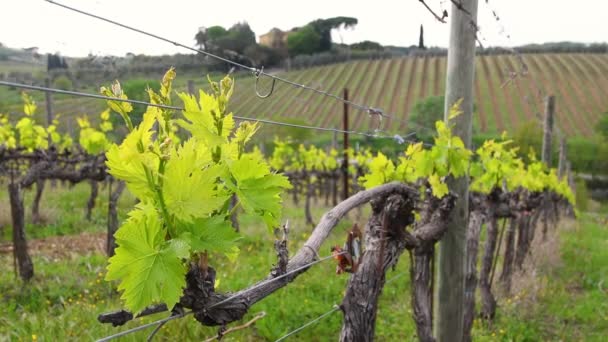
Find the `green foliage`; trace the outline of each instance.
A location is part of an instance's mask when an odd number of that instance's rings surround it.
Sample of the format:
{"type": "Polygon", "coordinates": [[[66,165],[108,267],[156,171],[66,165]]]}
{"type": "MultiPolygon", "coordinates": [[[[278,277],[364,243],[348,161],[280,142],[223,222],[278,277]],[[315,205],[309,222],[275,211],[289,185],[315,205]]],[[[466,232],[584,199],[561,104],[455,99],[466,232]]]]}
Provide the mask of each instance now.
{"type": "Polygon", "coordinates": [[[319,34],[312,26],[308,25],[299,29],[295,32],[290,34],[287,39],[287,47],[290,55],[294,56],[302,54],[312,54],[316,52],[320,51],[321,36],[319,34]]]}
{"type": "Polygon", "coordinates": [[[274,66],[280,64],[281,60],[281,57],[277,51],[269,47],[257,44],[253,44],[246,47],[243,54],[250,58],[253,63],[257,66],[274,66]]]}
{"type": "Polygon", "coordinates": [[[152,302],[161,302],[173,304],[178,302],[185,280],[186,267],[180,260],[189,256],[190,246],[182,240],[176,239],[166,240],[166,232],[161,225],[161,221],[155,208],[149,204],[143,204],[130,213],[130,217],[115,234],[116,242],[119,247],[115,251],[115,256],[110,259],[106,280],[121,280],[118,289],[123,292],[121,297],[128,308],[134,312],[139,312],[152,302]]]}
{"type": "Polygon", "coordinates": [[[474,179],[471,185],[472,190],[488,194],[495,188],[502,188],[504,184],[509,191],[510,191],[521,185],[525,181],[519,178],[528,175],[523,170],[523,162],[516,156],[517,148],[507,148],[513,142],[509,140],[498,143],[492,140],[484,142],[486,143],[475,152],[479,160],[471,165],[471,175],[474,179]]]}
{"type": "MultiPolygon", "coordinates": [[[[297,142],[303,142],[310,141],[314,134],[312,130],[286,126],[275,126],[270,128],[260,130],[259,134],[256,137],[258,141],[271,141],[277,137],[287,140],[291,140],[297,142]]],[[[279,120],[288,124],[301,125],[307,125],[310,123],[302,119],[281,117],[276,116],[273,120],[279,120]]]]}
{"type": "MultiPolygon", "coordinates": [[[[44,126],[37,124],[34,117],[37,107],[36,103],[31,96],[24,92],[22,95],[24,117],[18,120],[14,126],[9,122],[8,117],[4,115],[0,115],[0,144],[4,145],[9,148],[16,148],[21,147],[31,152],[36,149],[44,149],[48,148],[48,137],[49,133],[44,126]]],[[[52,129],[54,132],[54,125],[52,129]]]]}
{"type": "Polygon", "coordinates": [[[214,26],[208,27],[206,31],[208,39],[212,41],[219,39],[228,35],[228,30],[227,30],[221,26],[218,25],[214,26]]]}
{"type": "Polygon", "coordinates": [[[214,26],[204,29],[200,29],[195,36],[198,45],[205,50],[214,53],[225,55],[228,51],[239,54],[243,54],[248,47],[252,45],[256,45],[255,33],[251,29],[247,22],[244,22],[235,24],[227,30],[221,26],[214,26]]]}
{"type": "Polygon", "coordinates": [[[251,29],[247,22],[243,22],[241,23],[236,23],[228,30],[228,34],[216,40],[215,43],[223,49],[228,50],[234,51],[240,54],[244,53],[245,49],[251,45],[256,45],[256,38],[255,34],[251,29]]]}
{"type": "Polygon", "coordinates": [[[577,209],[581,212],[586,212],[589,208],[589,202],[590,194],[587,188],[587,185],[585,181],[581,179],[580,179],[576,181],[576,201],[577,209]]]}
{"type": "MultiPolygon", "coordinates": [[[[132,79],[121,84],[124,95],[133,100],[144,101],[145,103],[148,99],[147,90],[149,88],[155,91],[159,90],[160,86],[159,82],[155,80],[136,79],[132,79]]],[[[130,112],[129,116],[133,125],[136,126],[142,121],[143,114],[146,110],[145,105],[132,104],[132,112],[130,112]]],[[[111,121],[114,126],[119,127],[122,121],[119,117],[112,116],[111,121]]],[[[131,104],[122,104],[126,106],[131,104]]]]}
{"type": "MultiPolygon", "coordinates": [[[[556,255],[537,269],[535,284],[509,297],[498,297],[500,307],[492,325],[485,325],[478,319],[474,325],[473,336],[474,341],[603,341],[608,333],[608,306],[605,300],[605,288],[608,260],[605,242],[608,237],[608,231],[591,216],[584,215],[573,229],[556,230],[561,246],[557,265],[550,262],[556,255]]],[[[121,304],[112,283],[102,282],[108,257],[96,252],[78,253],[72,249],[67,254],[47,255],[50,251],[61,251],[61,247],[51,248],[47,239],[44,250],[37,250],[32,257],[37,269],[35,278],[26,286],[14,279],[12,256],[0,253],[0,292],[2,296],[0,335],[10,340],[32,340],[34,334],[39,341],[94,340],[116,333],[116,327],[96,322],[99,314],[116,310],[121,304]]],[[[246,321],[262,310],[268,315],[255,323],[255,328],[236,331],[227,336],[234,341],[273,340],[302,325],[303,321],[317,317],[330,309],[345,288],[348,277],[332,275],[335,271],[335,263],[325,262],[312,268],[280,292],[256,304],[242,321],[246,321]]],[[[61,237],[59,241],[84,242],[88,238],[104,240],[106,196],[101,196],[92,223],[86,222],[81,212],[73,207],[86,201],[90,191],[86,184],[78,184],[74,188],[60,187],[44,193],[43,209],[52,206],[58,213],[58,220],[45,226],[27,226],[27,234],[30,239],[56,235],[78,234],[83,230],[97,233],[61,237]]],[[[409,259],[401,258],[395,270],[386,276],[389,281],[395,276],[399,278],[386,284],[379,302],[376,326],[376,340],[388,341],[417,340],[411,307],[403,304],[410,301],[409,259]]],[[[236,291],[250,285],[252,280],[262,279],[268,274],[269,254],[257,252],[273,250],[273,240],[263,234],[266,228],[254,220],[240,226],[244,231],[240,246],[244,252],[237,263],[232,263],[220,256],[213,256],[214,264],[221,268],[219,291],[236,291]]],[[[171,340],[199,340],[217,335],[217,327],[205,327],[191,319],[173,320],[157,333],[157,338],[171,340]]],[[[342,322],[341,314],[335,313],[297,334],[299,340],[337,339],[342,322]]],[[[305,226],[301,208],[288,204],[285,209],[291,223],[290,246],[301,246],[309,236],[311,230],[305,226]]],[[[119,203],[121,216],[131,207],[133,199],[127,191],[119,203]]],[[[142,318],[126,324],[123,330],[154,321],[162,316],[142,318]]],[[[124,341],[140,341],[146,338],[150,331],[142,331],[123,337],[124,341]]],[[[325,245],[343,244],[343,237],[333,233],[325,245]]],[[[313,216],[318,217],[328,209],[314,206],[313,216]]],[[[351,226],[352,222],[345,220],[336,229],[341,230],[351,226]]],[[[10,229],[4,229],[4,242],[10,241],[10,229]]],[[[25,192],[25,200],[28,204],[35,193],[25,192]]],[[[0,194],[0,199],[7,199],[5,192],[0,194]]]]}
{"type": "Polygon", "coordinates": [[[364,50],[362,51],[371,50],[380,51],[384,50],[384,48],[380,43],[372,41],[366,40],[361,42],[350,44],[350,48],[354,50],[364,50]]]}
{"type": "Polygon", "coordinates": [[[604,112],[601,118],[596,125],[596,130],[607,142],[608,140],[608,112],[604,112]]]}
{"type": "MultiPolygon", "coordinates": [[[[403,156],[399,160],[396,166],[381,153],[370,162],[370,172],[359,179],[365,188],[371,188],[393,180],[410,183],[414,183],[420,179],[426,180],[434,196],[440,199],[449,192],[445,179],[449,176],[456,177],[461,177],[467,174],[469,167],[469,162],[472,152],[467,149],[460,138],[452,135],[451,129],[442,121],[435,122],[437,133],[433,145],[430,149],[424,150],[422,142],[409,145],[403,156]]],[[[459,108],[461,101],[457,101],[450,110],[448,118],[449,120],[461,114],[459,108]]]]}
{"type": "Polygon", "coordinates": [[[543,131],[541,126],[535,121],[528,121],[520,126],[513,135],[514,145],[519,148],[518,152],[518,156],[523,159],[526,163],[530,162],[528,157],[531,150],[537,156],[541,156],[542,151],[543,131]]]}
{"type": "Polygon", "coordinates": [[[110,110],[108,109],[100,114],[100,119],[101,117],[100,129],[97,129],[91,126],[91,125],[86,117],[78,118],[77,121],[80,128],[79,143],[87,153],[95,155],[106,151],[110,146],[110,142],[105,133],[113,129],[113,124],[109,121],[110,115],[110,110]]]}
{"type": "Polygon", "coordinates": [[[421,127],[433,127],[436,121],[441,121],[444,117],[445,100],[444,96],[431,96],[423,100],[417,101],[413,108],[408,120],[410,122],[411,130],[417,131],[421,127]]]}
{"type": "MultiPolygon", "coordinates": [[[[592,139],[586,138],[576,137],[568,139],[567,148],[567,159],[571,162],[573,171],[594,174],[608,174],[608,141],[601,138],[592,139]]],[[[554,161],[558,158],[554,155],[554,161]]]]}
{"type": "MultiPolygon", "coordinates": [[[[213,93],[200,92],[199,99],[187,93],[177,93],[183,104],[182,118],[175,118],[172,110],[149,106],[138,126],[130,121],[131,107],[116,101],[108,101],[109,106],[122,116],[130,132],[120,145],[112,145],[106,154],[108,172],[118,179],[125,181],[128,189],[142,202],[129,214],[130,219],[121,226],[115,236],[119,247],[110,261],[106,280],[120,280],[119,288],[126,305],[132,312],[138,312],[146,306],[156,302],[164,302],[171,308],[182,294],[188,264],[199,260],[208,253],[223,253],[232,258],[238,251],[235,241],[238,237],[228,219],[230,198],[235,194],[244,212],[262,219],[270,230],[279,226],[281,211],[281,192],[291,187],[286,177],[271,172],[265,161],[252,154],[244,154],[245,146],[258,129],[257,123],[241,122],[237,128],[232,114],[225,111],[235,84],[228,76],[219,83],[209,81],[213,93]],[[183,142],[174,134],[178,126],[186,130],[191,137],[183,142]]],[[[164,75],[159,91],[147,90],[151,103],[171,105],[172,83],[176,73],[171,69],[164,75]]],[[[110,88],[102,88],[102,92],[125,98],[118,82],[110,88]]]]}
{"type": "Polygon", "coordinates": [[[359,19],[352,17],[346,17],[340,16],[326,19],[318,19],[309,23],[307,26],[310,26],[316,31],[320,38],[319,43],[319,48],[318,52],[327,51],[331,49],[332,45],[331,31],[334,29],[347,28],[352,28],[357,25],[359,19]]]}
{"type": "MultiPolygon", "coordinates": [[[[365,188],[371,188],[392,181],[415,183],[420,179],[425,180],[433,195],[438,198],[445,196],[449,191],[445,179],[449,177],[462,177],[468,174],[472,177],[471,190],[489,194],[494,188],[503,188],[510,191],[520,187],[535,192],[546,190],[551,191],[563,197],[572,205],[576,205],[576,199],[569,186],[566,179],[558,179],[556,169],[546,170],[544,164],[536,159],[533,152],[528,156],[529,164],[524,168],[524,163],[516,154],[517,148],[510,147],[511,141],[506,139],[506,133],[502,138],[502,142],[498,143],[493,140],[486,141],[476,152],[477,160],[472,160],[473,153],[467,149],[460,138],[452,135],[451,129],[442,120],[435,123],[437,132],[433,144],[428,150],[424,149],[422,142],[409,145],[403,156],[395,164],[380,152],[368,165],[369,169],[365,176],[360,177],[360,181],[365,188]]],[[[451,108],[448,117],[448,121],[461,114],[459,109],[461,101],[457,101],[451,108]]]]}
{"type": "Polygon", "coordinates": [[[64,90],[72,90],[73,88],[72,80],[65,75],[60,75],[53,80],[53,87],[56,88],[64,90]]]}

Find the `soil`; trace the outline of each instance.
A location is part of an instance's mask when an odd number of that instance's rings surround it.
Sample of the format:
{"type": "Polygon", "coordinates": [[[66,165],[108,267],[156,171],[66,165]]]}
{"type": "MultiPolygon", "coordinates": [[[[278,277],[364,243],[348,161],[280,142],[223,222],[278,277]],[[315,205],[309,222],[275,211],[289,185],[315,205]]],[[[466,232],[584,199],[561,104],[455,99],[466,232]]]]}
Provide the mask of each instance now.
{"type": "MultiPolygon", "coordinates": [[[[91,253],[105,253],[106,235],[103,233],[82,233],[78,235],[56,236],[33,240],[28,241],[28,250],[32,256],[44,256],[56,259],[63,259],[68,258],[73,254],[77,254],[81,255],[91,253]]],[[[0,244],[0,256],[5,255],[12,254],[13,248],[12,243],[5,242],[0,244]]]]}

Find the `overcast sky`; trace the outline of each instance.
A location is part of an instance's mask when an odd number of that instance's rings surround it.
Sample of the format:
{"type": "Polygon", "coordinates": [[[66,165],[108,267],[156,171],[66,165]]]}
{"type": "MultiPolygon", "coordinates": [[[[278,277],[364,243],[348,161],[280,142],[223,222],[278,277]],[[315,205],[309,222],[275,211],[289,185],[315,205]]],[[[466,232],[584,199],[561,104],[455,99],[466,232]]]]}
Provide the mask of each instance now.
{"type": "MultiPolygon", "coordinates": [[[[258,36],[275,27],[285,30],[305,24],[315,19],[337,16],[350,16],[358,18],[359,23],[354,30],[334,34],[334,41],[348,43],[372,39],[384,45],[408,46],[417,43],[419,26],[424,25],[426,46],[448,46],[448,25],[437,22],[418,0],[306,0],[302,1],[274,0],[247,1],[243,0],[219,1],[165,0],[56,0],[193,46],[194,36],[200,26],[222,25],[226,28],[239,21],[247,21],[258,36]]],[[[41,52],[59,52],[68,56],[84,56],[90,53],[122,55],[128,52],[150,54],[169,54],[189,51],[58,7],[41,0],[3,0],[0,16],[0,42],[11,47],[39,47],[41,52]]],[[[484,46],[508,46],[555,41],[608,42],[608,5],[599,0],[488,0],[479,0],[479,23],[484,46]],[[496,10],[502,20],[499,24],[493,19],[492,10],[496,10]]],[[[444,7],[449,9],[450,0],[425,0],[440,13],[444,7]]]]}

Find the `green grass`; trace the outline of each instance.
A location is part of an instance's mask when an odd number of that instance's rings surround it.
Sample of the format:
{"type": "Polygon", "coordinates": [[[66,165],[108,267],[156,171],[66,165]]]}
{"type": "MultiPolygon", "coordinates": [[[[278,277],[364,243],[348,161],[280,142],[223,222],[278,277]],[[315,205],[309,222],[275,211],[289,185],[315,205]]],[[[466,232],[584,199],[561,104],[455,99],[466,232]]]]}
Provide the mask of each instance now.
{"type": "MultiPolygon", "coordinates": [[[[601,341],[608,333],[608,227],[596,223],[596,216],[586,215],[575,228],[560,230],[561,263],[539,263],[537,282],[542,285],[536,292],[518,293],[508,298],[499,298],[499,306],[495,323],[490,327],[477,320],[473,331],[474,341],[601,341]]],[[[35,277],[31,283],[23,284],[13,275],[11,255],[0,255],[0,340],[31,341],[34,335],[38,341],[89,340],[103,337],[165,316],[161,314],[131,322],[121,328],[102,325],[95,320],[98,314],[122,308],[115,284],[103,282],[107,257],[96,253],[80,254],[70,253],[63,257],[34,253],[35,277]]],[[[271,341],[330,310],[334,304],[340,304],[348,277],[335,275],[333,260],[313,267],[290,284],[252,307],[245,321],[263,310],[268,314],[250,328],[228,335],[226,341],[271,341]]],[[[211,263],[217,270],[220,291],[233,291],[247,286],[265,277],[276,260],[273,248],[273,239],[261,223],[251,217],[241,216],[241,222],[244,238],[240,241],[241,256],[235,264],[219,256],[213,256],[211,263]]],[[[91,224],[83,219],[88,186],[81,184],[71,189],[61,187],[45,192],[44,212],[54,212],[46,226],[27,225],[27,237],[36,238],[62,234],[76,234],[80,232],[103,232],[105,228],[106,193],[103,189],[91,224]]],[[[376,331],[378,341],[416,341],[415,327],[411,317],[408,257],[404,254],[397,267],[387,278],[399,277],[386,285],[380,301],[376,331]]],[[[217,328],[203,327],[189,317],[169,323],[161,329],[157,340],[199,340],[216,334],[217,328]]],[[[337,339],[341,324],[341,314],[337,312],[297,334],[291,340],[314,341],[331,341],[337,339]]],[[[284,217],[290,219],[291,229],[289,248],[292,254],[301,247],[310,233],[310,228],[304,224],[302,207],[287,203],[284,217]]],[[[329,246],[341,243],[353,219],[353,215],[338,226],[321,249],[321,255],[329,255],[329,246]]],[[[119,203],[122,218],[133,202],[133,198],[126,194],[119,203]]],[[[145,338],[148,331],[130,335],[124,341],[139,341],[145,338]]],[[[314,207],[314,216],[317,220],[325,210],[320,201],[314,207]]],[[[1,192],[0,203],[6,204],[6,192],[1,192]]],[[[608,206],[602,206],[601,211],[608,212],[608,206]]],[[[26,203],[32,198],[28,192],[26,203]]]]}
{"type": "MultiPolygon", "coordinates": [[[[107,187],[100,186],[95,208],[90,223],[85,217],[87,200],[90,193],[90,187],[85,183],[80,183],[73,187],[60,185],[54,188],[47,182],[40,205],[40,211],[43,218],[48,222],[42,226],[32,224],[30,219],[31,213],[31,206],[35,192],[35,186],[25,191],[24,202],[26,213],[26,233],[28,239],[35,239],[53,236],[59,236],[77,234],[81,232],[105,232],[106,226],[108,199],[108,191],[107,187]]],[[[8,227],[10,223],[10,210],[7,192],[3,189],[0,193],[0,218],[8,227]]],[[[133,196],[126,191],[118,202],[120,218],[124,218],[128,208],[135,204],[133,196]]],[[[11,242],[11,228],[0,229],[0,243],[11,242]]]]}

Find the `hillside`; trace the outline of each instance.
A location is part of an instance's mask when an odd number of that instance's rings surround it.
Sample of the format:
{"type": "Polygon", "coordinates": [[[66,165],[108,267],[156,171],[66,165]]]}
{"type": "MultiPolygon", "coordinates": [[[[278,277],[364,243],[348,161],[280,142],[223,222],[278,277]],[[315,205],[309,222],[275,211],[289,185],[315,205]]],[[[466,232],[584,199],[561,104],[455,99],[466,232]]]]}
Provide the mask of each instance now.
{"type": "MultiPolygon", "coordinates": [[[[504,130],[511,131],[523,123],[536,118],[536,114],[543,111],[543,94],[555,94],[557,98],[557,124],[569,136],[582,136],[590,134],[601,113],[608,111],[608,97],[603,95],[608,89],[608,54],[524,54],[523,58],[528,68],[528,74],[510,78],[511,71],[519,71],[521,64],[515,55],[477,56],[475,85],[476,97],[476,127],[482,133],[496,133],[504,130]]],[[[343,88],[348,86],[351,100],[391,113],[402,120],[398,122],[384,121],[384,129],[391,132],[407,131],[406,122],[409,113],[416,101],[432,95],[444,94],[446,58],[426,56],[369,61],[359,61],[318,67],[280,74],[289,79],[340,95],[343,88]]],[[[342,103],[277,81],[273,95],[266,99],[256,98],[254,90],[254,80],[250,78],[237,82],[236,95],[231,107],[238,115],[268,118],[296,118],[312,124],[339,128],[342,116],[342,103]]],[[[353,108],[352,127],[359,130],[369,129],[370,121],[367,116],[353,108]]],[[[270,85],[270,80],[260,79],[261,94],[270,85]]],[[[375,119],[371,126],[376,127],[375,119]]]]}
{"type": "MultiPolygon", "coordinates": [[[[547,94],[557,95],[557,124],[568,136],[588,136],[602,113],[608,112],[608,54],[556,53],[541,54],[522,54],[529,71],[511,78],[511,72],[521,70],[521,62],[516,56],[510,55],[477,56],[475,81],[476,101],[475,125],[478,132],[491,134],[505,131],[512,131],[525,122],[538,119],[543,110],[543,97],[547,94]]],[[[407,127],[408,114],[416,102],[429,96],[443,94],[446,74],[446,57],[422,56],[376,60],[361,60],[306,69],[278,74],[285,78],[342,96],[342,88],[348,87],[351,101],[380,109],[400,119],[396,120],[384,119],[382,129],[393,133],[409,131],[407,127]]],[[[276,83],[274,93],[269,98],[261,99],[255,96],[255,79],[248,74],[239,73],[234,98],[229,105],[236,115],[281,120],[295,120],[325,127],[341,127],[342,104],[336,100],[280,82],[276,83]]],[[[55,98],[55,113],[61,113],[65,118],[77,115],[99,113],[105,106],[103,101],[60,96],[55,98]]],[[[351,112],[351,128],[359,130],[375,129],[378,125],[376,119],[370,120],[368,115],[353,108],[351,112]]],[[[11,95],[16,102],[10,101],[10,111],[20,110],[18,92],[5,89],[0,98],[0,103],[11,95]]],[[[178,71],[180,82],[175,85],[176,90],[186,91],[186,78],[195,78],[195,74],[178,71]]],[[[259,80],[260,93],[266,93],[272,80],[263,78],[259,80]]],[[[194,80],[197,87],[206,87],[206,78],[200,77],[194,80]]],[[[35,94],[40,102],[43,98],[42,94],[35,94]]],[[[84,91],[94,92],[96,87],[84,91]]]]}

